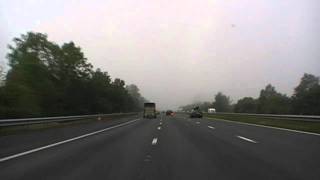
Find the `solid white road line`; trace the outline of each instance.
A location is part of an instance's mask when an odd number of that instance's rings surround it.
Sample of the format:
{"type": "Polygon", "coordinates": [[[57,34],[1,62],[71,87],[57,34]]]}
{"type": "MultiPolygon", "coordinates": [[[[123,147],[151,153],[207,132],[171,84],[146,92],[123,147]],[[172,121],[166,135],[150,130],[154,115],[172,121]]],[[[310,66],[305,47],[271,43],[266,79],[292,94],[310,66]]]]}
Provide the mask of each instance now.
{"type": "Polygon", "coordinates": [[[110,127],[100,130],[90,133],[79,136],[69,139],[55,143],[48,145],[37,148],[31,150],[16,154],[12,155],[2,158],[0,158],[0,162],[2,162],[19,157],[36,152],[53,147],[70,142],[81,139],[100,133],[113,129],[124,126],[130,124],[139,120],[140,119],[136,119],[134,120],[133,120],[120,124],[110,127]]]}
{"type": "Polygon", "coordinates": [[[229,122],[232,123],[242,124],[247,125],[260,127],[273,129],[282,130],[293,132],[305,134],[320,136],[320,134],[316,133],[309,132],[297,130],[288,129],[284,128],[275,127],[271,126],[267,126],[263,125],[253,124],[242,122],[233,121],[224,119],[216,118],[206,118],[208,119],[212,119],[216,120],[229,122]]]}
{"type": "Polygon", "coordinates": [[[241,136],[235,136],[243,140],[253,143],[257,143],[257,142],[251,139],[241,136]]]}
{"type": "Polygon", "coordinates": [[[158,130],[161,130],[161,127],[159,125],[158,130]]]}
{"type": "Polygon", "coordinates": [[[208,126],[208,128],[213,129],[214,129],[216,128],[212,126],[208,126]]]}
{"type": "Polygon", "coordinates": [[[152,143],[152,145],[156,145],[157,143],[157,138],[153,138],[152,143]]]}

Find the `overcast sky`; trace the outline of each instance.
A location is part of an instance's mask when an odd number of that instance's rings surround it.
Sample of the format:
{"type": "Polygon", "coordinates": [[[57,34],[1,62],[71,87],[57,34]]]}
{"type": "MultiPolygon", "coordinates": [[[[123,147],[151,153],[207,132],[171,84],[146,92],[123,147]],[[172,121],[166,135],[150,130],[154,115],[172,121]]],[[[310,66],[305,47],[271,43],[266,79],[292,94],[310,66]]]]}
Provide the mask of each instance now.
{"type": "Polygon", "coordinates": [[[214,0],[210,1],[192,0],[93,0],[89,1],[63,0],[50,1],[40,0],[0,0],[0,63],[5,63],[6,45],[11,42],[12,38],[28,31],[42,32],[48,34],[49,39],[60,44],[71,40],[81,47],[89,61],[96,68],[100,68],[108,72],[113,78],[118,77],[125,80],[127,84],[135,83],[146,98],[157,103],[161,109],[174,108],[184,104],[202,100],[212,101],[216,92],[221,91],[230,96],[233,102],[244,96],[258,97],[260,90],[270,83],[275,86],[278,91],[290,95],[304,73],[310,73],[320,76],[320,0],[214,0]]]}

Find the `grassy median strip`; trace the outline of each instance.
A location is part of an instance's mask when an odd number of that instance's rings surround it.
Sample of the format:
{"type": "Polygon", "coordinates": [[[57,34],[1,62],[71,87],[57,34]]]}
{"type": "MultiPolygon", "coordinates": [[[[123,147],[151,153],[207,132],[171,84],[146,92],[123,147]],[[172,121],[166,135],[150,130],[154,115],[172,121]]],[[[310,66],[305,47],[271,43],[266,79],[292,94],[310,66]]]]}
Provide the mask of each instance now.
{"type": "MultiPolygon", "coordinates": [[[[0,137],[3,136],[9,135],[11,134],[24,133],[32,131],[39,131],[49,129],[58,128],[68,126],[72,126],[80,124],[90,123],[98,120],[97,118],[93,118],[88,117],[90,118],[81,119],[73,121],[67,121],[69,120],[58,122],[52,122],[35,124],[23,125],[12,126],[4,127],[0,127],[0,137]]],[[[99,120],[103,121],[110,120],[113,118],[109,117],[104,117],[99,120]]],[[[127,116],[122,116],[125,117],[127,116]]]]}
{"type": "Polygon", "coordinates": [[[297,120],[290,120],[281,118],[267,117],[250,116],[246,115],[230,114],[226,115],[218,114],[209,114],[211,115],[206,115],[207,117],[212,118],[223,119],[233,121],[262,125],[276,127],[303,131],[316,133],[320,133],[320,122],[301,121],[297,120]]]}
{"type": "Polygon", "coordinates": [[[55,122],[45,123],[34,124],[24,125],[11,126],[5,127],[0,127],[0,137],[2,136],[19,133],[25,133],[31,131],[39,131],[49,129],[62,127],[75,125],[78,124],[88,123],[94,120],[97,120],[94,118],[88,118],[86,119],[75,121],[55,122]]]}
{"type": "Polygon", "coordinates": [[[63,121],[57,122],[54,121],[50,122],[51,121],[35,124],[18,125],[14,126],[6,126],[0,127],[0,137],[12,134],[21,133],[25,133],[31,131],[39,131],[49,129],[62,127],[69,126],[73,126],[78,124],[82,124],[89,123],[96,121],[101,121],[99,122],[108,121],[114,119],[118,119],[128,117],[139,117],[139,115],[135,113],[124,114],[112,116],[103,116],[99,119],[98,117],[89,117],[81,119],[75,120],[69,120],[67,119],[63,121]]]}

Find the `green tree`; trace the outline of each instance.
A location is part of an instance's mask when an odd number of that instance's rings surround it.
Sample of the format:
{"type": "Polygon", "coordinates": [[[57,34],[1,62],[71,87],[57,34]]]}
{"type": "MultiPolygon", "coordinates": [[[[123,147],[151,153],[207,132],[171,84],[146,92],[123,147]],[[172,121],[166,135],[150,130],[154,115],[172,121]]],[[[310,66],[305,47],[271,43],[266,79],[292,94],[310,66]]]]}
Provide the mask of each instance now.
{"type": "Polygon", "coordinates": [[[256,113],[257,111],[257,109],[258,101],[251,97],[245,97],[239,100],[238,101],[235,105],[234,110],[237,113],[256,113]]]}
{"type": "Polygon", "coordinates": [[[304,74],[304,75],[301,79],[300,83],[295,89],[295,91],[293,97],[292,96],[293,102],[293,113],[298,114],[319,115],[320,115],[320,92],[319,77],[317,77],[311,74],[304,74]]]}
{"type": "Polygon", "coordinates": [[[68,43],[65,43],[61,46],[60,51],[56,53],[59,55],[56,66],[55,70],[53,71],[57,81],[58,92],[60,93],[58,97],[58,101],[56,103],[56,107],[57,111],[63,114],[88,114],[92,113],[90,106],[92,102],[90,91],[95,89],[97,87],[89,87],[90,82],[93,74],[92,65],[88,63],[80,47],[78,47],[72,42],[68,43]]]}
{"type": "Polygon", "coordinates": [[[74,115],[100,113],[123,112],[133,111],[138,108],[133,96],[129,94],[125,87],[125,82],[117,77],[113,82],[107,72],[104,72],[99,69],[94,71],[92,65],[88,63],[80,47],[76,46],[73,42],[65,43],[60,46],[48,40],[45,34],[30,32],[18,38],[14,38],[12,45],[9,45],[9,52],[7,56],[10,68],[5,79],[6,83],[0,87],[0,118],[25,117],[61,115],[74,115]]]}
{"type": "Polygon", "coordinates": [[[218,92],[215,96],[215,101],[213,102],[213,106],[216,110],[218,112],[230,112],[232,108],[231,107],[231,102],[229,97],[225,95],[221,92],[218,92]]]}
{"type": "Polygon", "coordinates": [[[1,63],[0,66],[0,119],[2,114],[4,114],[2,115],[6,114],[7,110],[6,99],[7,96],[6,96],[4,88],[5,84],[5,78],[4,65],[3,67],[1,63]]]}
{"type": "Polygon", "coordinates": [[[208,102],[195,102],[197,103],[187,104],[189,105],[180,106],[179,109],[181,109],[183,111],[190,111],[194,108],[198,106],[201,111],[205,111],[205,113],[208,109],[209,108],[213,106],[212,103],[208,102]]]}
{"type": "Polygon", "coordinates": [[[9,107],[8,114],[13,117],[22,115],[27,116],[41,116],[49,104],[47,101],[48,97],[52,97],[55,91],[55,87],[48,69],[49,66],[55,58],[51,56],[51,49],[57,46],[48,41],[46,35],[40,34],[29,33],[26,35],[22,35],[21,38],[15,38],[14,40],[15,46],[9,46],[10,51],[7,56],[11,68],[8,73],[6,79],[6,84],[5,89],[8,102],[7,106],[9,107]]]}
{"type": "Polygon", "coordinates": [[[134,110],[138,111],[143,109],[143,104],[148,101],[143,97],[141,96],[139,88],[134,84],[129,84],[131,85],[127,85],[126,88],[127,91],[132,98],[132,100],[134,104],[135,108],[134,110]]]}
{"type": "Polygon", "coordinates": [[[3,87],[5,83],[5,70],[3,65],[1,63],[0,66],[0,87],[3,87]]]}
{"type": "Polygon", "coordinates": [[[258,113],[273,114],[288,114],[290,111],[290,98],[285,95],[278,93],[275,88],[270,84],[268,84],[264,89],[260,91],[260,95],[258,99],[258,113]]]}
{"type": "Polygon", "coordinates": [[[203,111],[207,112],[209,108],[213,107],[212,103],[208,102],[203,102],[199,104],[199,108],[203,111]]]}
{"type": "Polygon", "coordinates": [[[125,82],[122,80],[118,78],[117,78],[111,83],[112,85],[112,92],[113,96],[111,98],[113,99],[111,99],[113,103],[113,112],[125,112],[129,111],[130,107],[130,97],[128,93],[125,88],[125,82]]]}
{"type": "Polygon", "coordinates": [[[95,87],[93,88],[89,88],[89,97],[91,98],[90,105],[89,103],[91,113],[108,113],[112,112],[112,108],[111,95],[111,79],[107,72],[103,72],[99,69],[98,69],[94,72],[93,72],[91,81],[89,82],[88,87],[95,87]]]}

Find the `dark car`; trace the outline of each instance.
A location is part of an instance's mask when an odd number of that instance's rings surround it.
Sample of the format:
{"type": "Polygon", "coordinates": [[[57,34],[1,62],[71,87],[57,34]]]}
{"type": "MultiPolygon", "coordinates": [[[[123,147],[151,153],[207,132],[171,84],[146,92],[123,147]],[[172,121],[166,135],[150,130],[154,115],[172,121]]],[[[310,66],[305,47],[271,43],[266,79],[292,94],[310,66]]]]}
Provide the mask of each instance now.
{"type": "Polygon", "coordinates": [[[200,111],[199,107],[197,107],[193,109],[190,114],[190,118],[202,118],[203,116],[202,112],[200,111]]]}
{"type": "Polygon", "coordinates": [[[166,116],[170,116],[173,115],[173,111],[171,110],[167,110],[166,112],[166,116]]]}

